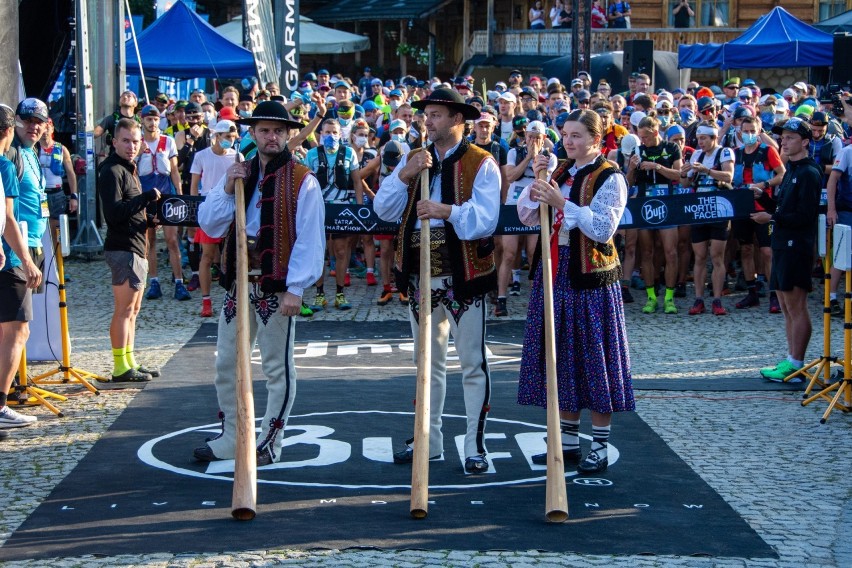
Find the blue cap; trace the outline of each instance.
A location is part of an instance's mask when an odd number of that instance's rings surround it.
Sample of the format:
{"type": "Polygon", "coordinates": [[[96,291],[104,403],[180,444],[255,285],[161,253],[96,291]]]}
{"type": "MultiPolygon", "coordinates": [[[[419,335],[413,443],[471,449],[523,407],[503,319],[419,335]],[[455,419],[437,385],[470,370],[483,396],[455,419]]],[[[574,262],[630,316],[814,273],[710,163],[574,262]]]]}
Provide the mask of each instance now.
{"type": "Polygon", "coordinates": [[[341,88],[351,89],[351,86],[345,81],[341,80],[334,84],[334,89],[341,88]]]}
{"type": "Polygon", "coordinates": [[[755,80],[748,78],[742,82],[741,86],[745,87],[756,86],[755,80]]]}
{"type": "Polygon", "coordinates": [[[678,94],[682,95],[686,94],[685,90],[681,88],[676,88],[671,91],[674,96],[674,94],[678,94]]]}
{"type": "Polygon", "coordinates": [[[685,136],[685,130],[681,125],[675,124],[671,126],[666,130],[666,138],[667,140],[679,134],[685,136]]]}
{"type": "Polygon", "coordinates": [[[385,86],[389,88],[393,88],[395,85],[394,81],[391,79],[389,79],[385,81],[385,86]]]}
{"type": "Polygon", "coordinates": [[[556,116],[554,123],[558,130],[563,127],[569,116],[569,112],[564,112],[556,116]]]}
{"type": "Polygon", "coordinates": [[[626,106],[622,109],[621,114],[623,116],[629,114],[630,114],[635,111],[635,107],[627,105],[629,106],[626,106]]]}
{"type": "Polygon", "coordinates": [[[371,100],[366,100],[362,106],[364,112],[372,111],[377,109],[378,107],[375,103],[375,102],[371,100]]]}
{"type": "Polygon", "coordinates": [[[364,108],[359,104],[355,104],[354,108],[355,114],[355,118],[359,118],[363,117],[364,113],[364,108]]]}
{"type": "Polygon", "coordinates": [[[388,95],[389,97],[394,96],[402,97],[403,96],[402,92],[398,89],[394,89],[390,91],[388,95]]]}
{"type": "Polygon", "coordinates": [[[370,82],[370,85],[377,85],[381,86],[382,84],[382,83],[381,79],[377,78],[373,78],[370,82]]]}
{"type": "Polygon", "coordinates": [[[304,80],[309,81],[317,81],[317,76],[314,72],[305,73],[304,80]]]}
{"type": "Polygon", "coordinates": [[[321,69],[316,73],[319,75],[330,75],[329,71],[326,69],[321,69]]]}

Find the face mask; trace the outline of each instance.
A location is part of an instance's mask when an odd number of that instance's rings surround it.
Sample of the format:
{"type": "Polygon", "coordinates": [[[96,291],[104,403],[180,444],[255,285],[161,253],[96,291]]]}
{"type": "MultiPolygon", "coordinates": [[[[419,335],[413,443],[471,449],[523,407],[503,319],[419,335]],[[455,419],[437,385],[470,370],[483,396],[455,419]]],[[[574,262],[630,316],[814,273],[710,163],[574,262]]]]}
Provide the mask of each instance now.
{"type": "Polygon", "coordinates": [[[782,113],[784,112],[780,113],[775,113],[775,121],[783,120],[787,118],[786,113],[782,113]]]}
{"type": "Polygon", "coordinates": [[[366,136],[355,136],[354,138],[354,142],[355,146],[361,148],[366,146],[368,140],[366,136]]]}
{"type": "Polygon", "coordinates": [[[755,133],[743,133],[741,137],[744,146],[750,146],[757,143],[758,139],[758,135],[755,133]]]}
{"type": "Polygon", "coordinates": [[[233,147],[233,143],[231,140],[223,138],[219,140],[219,145],[223,150],[227,150],[233,147]]]}
{"type": "Polygon", "coordinates": [[[390,100],[388,104],[393,111],[397,110],[401,104],[401,102],[397,100],[390,100]]]}
{"type": "Polygon", "coordinates": [[[691,109],[685,108],[680,110],[680,114],[682,122],[688,124],[694,120],[695,116],[694,112],[691,109]]]}
{"type": "Polygon", "coordinates": [[[324,135],[321,139],[323,146],[327,149],[331,150],[335,150],[339,143],[339,136],[335,135],[324,135]]]}
{"type": "Polygon", "coordinates": [[[406,136],[403,134],[395,134],[391,136],[392,140],[397,142],[400,143],[405,143],[406,136]]]}
{"type": "Polygon", "coordinates": [[[765,124],[774,124],[775,118],[775,114],[770,111],[765,111],[760,114],[760,120],[765,124]]]}
{"type": "Polygon", "coordinates": [[[351,123],[352,119],[350,118],[348,119],[338,116],[338,120],[343,127],[347,126],[351,123]]]}
{"type": "Polygon", "coordinates": [[[215,112],[210,111],[212,112],[205,112],[204,115],[204,122],[208,124],[209,124],[215,121],[216,116],[215,112]]]}
{"type": "Polygon", "coordinates": [[[250,112],[246,110],[239,110],[238,113],[241,118],[247,118],[251,117],[251,112],[250,112]]]}
{"type": "Polygon", "coordinates": [[[665,127],[669,124],[670,118],[671,117],[664,115],[662,115],[658,117],[658,119],[661,127],[665,127]]]}

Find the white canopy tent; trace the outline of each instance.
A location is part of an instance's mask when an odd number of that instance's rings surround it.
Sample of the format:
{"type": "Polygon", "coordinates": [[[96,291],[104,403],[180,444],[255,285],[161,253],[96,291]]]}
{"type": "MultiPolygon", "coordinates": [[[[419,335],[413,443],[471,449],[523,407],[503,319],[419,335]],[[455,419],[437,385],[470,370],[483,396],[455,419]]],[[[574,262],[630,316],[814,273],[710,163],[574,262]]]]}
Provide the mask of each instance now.
{"type": "MultiPolygon", "coordinates": [[[[368,37],[326,27],[321,26],[304,16],[300,16],[300,44],[299,49],[301,54],[333,54],[352,53],[369,49],[370,41],[368,37]]],[[[238,16],[226,24],[216,27],[217,31],[232,42],[242,46],[243,28],[242,16],[238,16]]]]}

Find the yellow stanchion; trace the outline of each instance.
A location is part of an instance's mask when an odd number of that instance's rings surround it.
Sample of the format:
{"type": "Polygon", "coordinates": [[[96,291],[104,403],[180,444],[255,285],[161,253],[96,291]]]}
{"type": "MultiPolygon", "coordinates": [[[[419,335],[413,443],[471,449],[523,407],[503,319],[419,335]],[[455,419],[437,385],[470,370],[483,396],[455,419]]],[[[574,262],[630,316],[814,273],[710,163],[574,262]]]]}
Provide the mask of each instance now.
{"type": "Polygon", "coordinates": [[[22,353],[18,371],[19,380],[18,384],[13,384],[7,404],[14,405],[34,405],[38,404],[44,406],[59,417],[63,417],[64,413],[46,399],[51,398],[60,401],[66,401],[67,397],[33,386],[28,379],[27,372],[26,349],[24,348],[22,353]]]}

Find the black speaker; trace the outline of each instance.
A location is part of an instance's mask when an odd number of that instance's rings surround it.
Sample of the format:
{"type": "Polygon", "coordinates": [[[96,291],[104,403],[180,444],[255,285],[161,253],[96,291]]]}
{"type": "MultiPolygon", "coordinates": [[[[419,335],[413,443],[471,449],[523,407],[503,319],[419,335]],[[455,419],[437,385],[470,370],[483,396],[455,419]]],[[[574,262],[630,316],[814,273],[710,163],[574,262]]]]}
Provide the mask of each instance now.
{"type": "Polygon", "coordinates": [[[833,65],[831,78],[831,82],[837,84],[844,85],[852,82],[852,57],[849,56],[852,51],[852,35],[845,33],[835,33],[833,41],[833,65]]]}
{"type": "Polygon", "coordinates": [[[632,73],[643,73],[648,75],[651,79],[651,83],[653,86],[654,74],[654,44],[653,40],[625,40],[623,47],[623,78],[625,84],[632,73]]]}

